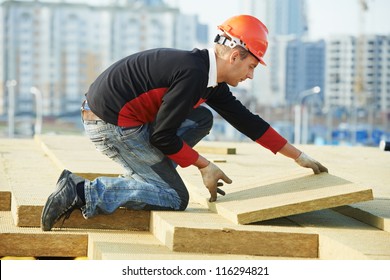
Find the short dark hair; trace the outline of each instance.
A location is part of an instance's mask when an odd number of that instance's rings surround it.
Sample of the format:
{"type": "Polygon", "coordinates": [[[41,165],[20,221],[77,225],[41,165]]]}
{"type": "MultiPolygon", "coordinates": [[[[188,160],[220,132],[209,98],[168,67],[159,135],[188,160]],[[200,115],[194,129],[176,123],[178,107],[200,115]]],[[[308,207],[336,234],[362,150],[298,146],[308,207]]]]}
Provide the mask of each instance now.
{"type": "MultiPolygon", "coordinates": [[[[218,44],[217,43],[215,48],[217,56],[221,57],[222,56],[228,52],[231,48],[228,46],[218,44]]],[[[235,50],[238,50],[239,52],[240,59],[243,60],[247,58],[250,53],[250,52],[246,50],[246,49],[241,46],[236,46],[232,49],[235,50]]]]}

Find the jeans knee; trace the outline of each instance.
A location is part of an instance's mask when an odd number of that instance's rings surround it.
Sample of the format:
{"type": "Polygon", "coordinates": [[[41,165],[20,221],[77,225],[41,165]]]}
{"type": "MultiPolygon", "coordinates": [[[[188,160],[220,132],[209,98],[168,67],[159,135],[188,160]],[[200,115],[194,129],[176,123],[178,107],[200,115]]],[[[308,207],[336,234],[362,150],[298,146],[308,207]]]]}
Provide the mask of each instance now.
{"type": "Polygon", "coordinates": [[[175,207],[177,211],[183,211],[187,208],[189,201],[189,192],[183,182],[181,185],[180,183],[180,187],[176,187],[175,190],[177,194],[178,202],[178,206],[175,207]]]}
{"type": "Polygon", "coordinates": [[[185,204],[183,201],[178,210],[179,211],[185,211],[188,205],[188,200],[185,204]]]}
{"type": "Polygon", "coordinates": [[[180,197],[181,202],[178,210],[180,211],[184,211],[187,207],[189,202],[189,195],[188,191],[184,192],[181,192],[180,197]]]}

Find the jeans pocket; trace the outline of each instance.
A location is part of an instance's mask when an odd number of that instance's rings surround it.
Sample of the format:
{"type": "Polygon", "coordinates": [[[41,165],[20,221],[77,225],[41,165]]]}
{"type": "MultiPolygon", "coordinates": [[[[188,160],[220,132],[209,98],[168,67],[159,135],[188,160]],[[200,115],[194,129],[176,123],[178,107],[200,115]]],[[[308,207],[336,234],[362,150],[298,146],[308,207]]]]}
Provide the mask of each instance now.
{"type": "Polygon", "coordinates": [[[143,125],[139,125],[141,126],[131,127],[118,127],[116,128],[117,132],[122,138],[127,138],[125,137],[131,136],[138,133],[138,132],[142,130],[143,125]]]}

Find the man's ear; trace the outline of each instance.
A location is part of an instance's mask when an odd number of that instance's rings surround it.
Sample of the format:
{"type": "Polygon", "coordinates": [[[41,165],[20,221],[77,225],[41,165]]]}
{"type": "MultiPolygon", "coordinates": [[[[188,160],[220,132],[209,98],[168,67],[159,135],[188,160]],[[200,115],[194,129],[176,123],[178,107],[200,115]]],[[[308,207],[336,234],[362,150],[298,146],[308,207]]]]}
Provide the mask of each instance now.
{"type": "Polygon", "coordinates": [[[238,59],[240,59],[240,55],[238,50],[232,50],[231,54],[230,55],[230,63],[232,64],[238,59]]]}

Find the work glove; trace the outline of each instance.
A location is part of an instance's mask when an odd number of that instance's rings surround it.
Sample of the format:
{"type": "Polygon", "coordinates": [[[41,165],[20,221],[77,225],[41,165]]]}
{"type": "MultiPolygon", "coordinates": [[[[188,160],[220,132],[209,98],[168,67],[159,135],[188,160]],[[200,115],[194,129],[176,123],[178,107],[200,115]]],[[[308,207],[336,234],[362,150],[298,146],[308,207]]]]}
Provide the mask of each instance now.
{"type": "Polygon", "coordinates": [[[209,191],[211,196],[209,200],[209,202],[215,202],[217,199],[217,192],[223,195],[225,194],[222,190],[218,188],[218,186],[222,186],[224,184],[222,182],[218,182],[220,179],[229,184],[233,182],[231,179],[227,177],[223,171],[210,161],[209,163],[206,167],[202,168],[199,169],[202,176],[203,182],[206,187],[209,191]]]}
{"type": "Polygon", "coordinates": [[[303,152],[302,152],[299,157],[295,160],[297,164],[298,164],[303,167],[307,168],[311,168],[315,174],[319,174],[322,172],[328,172],[328,169],[322,165],[322,164],[315,160],[310,157],[303,152]]]}

